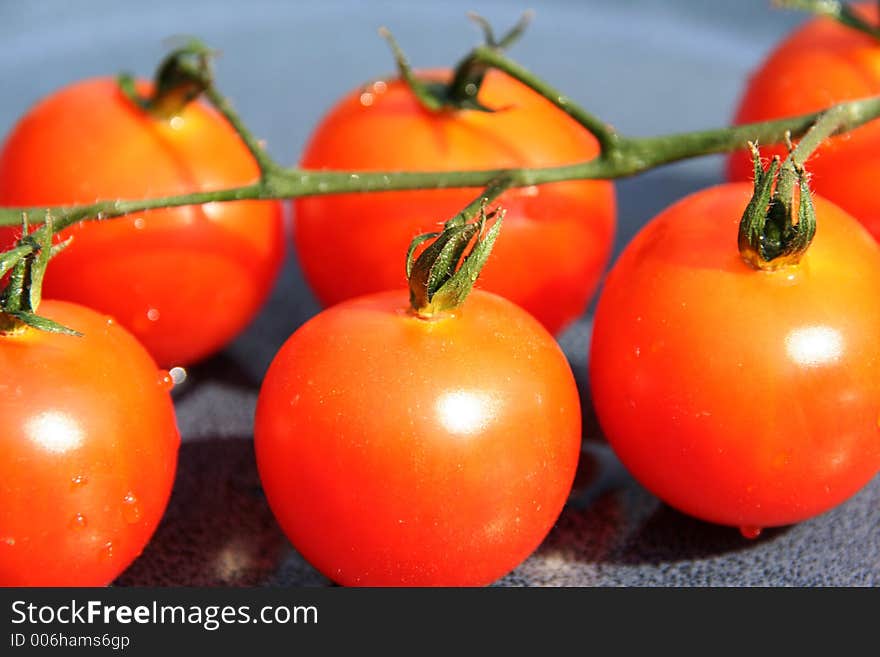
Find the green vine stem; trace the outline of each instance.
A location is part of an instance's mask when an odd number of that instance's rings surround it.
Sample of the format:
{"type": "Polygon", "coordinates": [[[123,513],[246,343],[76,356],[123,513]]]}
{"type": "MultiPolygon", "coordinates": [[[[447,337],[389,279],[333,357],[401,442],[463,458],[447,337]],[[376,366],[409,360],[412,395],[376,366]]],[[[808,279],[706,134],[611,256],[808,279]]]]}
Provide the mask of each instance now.
{"type": "MultiPolygon", "coordinates": [[[[109,199],[90,204],[51,208],[56,232],[82,220],[111,218],[153,209],[218,202],[296,198],[316,195],[447,188],[483,188],[499,179],[508,180],[511,187],[523,187],[570,180],[611,179],[634,175],[665,164],[688,158],[744,148],[750,140],[766,144],[781,142],[788,132],[794,137],[802,136],[825,112],[811,113],[789,118],[731,127],[645,138],[633,138],[622,135],[518,64],[492,48],[477,47],[472,56],[516,78],[561,108],[596,135],[602,148],[600,155],[594,159],[568,165],[547,167],[459,171],[317,171],[294,168],[286,169],[272,160],[212,84],[207,87],[206,96],[227,118],[261,164],[261,177],[250,185],[145,199],[109,199]]],[[[837,133],[850,130],[880,116],[880,95],[842,104],[831,109],[839,118],[837,133]]],[[[18,225],[23,211],[41,217],[47,208],[43,207],[0,208],[0,226],[18,225]]]]}

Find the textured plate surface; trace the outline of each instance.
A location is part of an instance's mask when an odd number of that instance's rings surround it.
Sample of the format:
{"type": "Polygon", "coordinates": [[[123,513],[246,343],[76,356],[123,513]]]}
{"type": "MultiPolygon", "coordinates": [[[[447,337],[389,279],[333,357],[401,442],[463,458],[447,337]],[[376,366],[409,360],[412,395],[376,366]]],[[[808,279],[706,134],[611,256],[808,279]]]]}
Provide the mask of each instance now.
{"type": "MultiPolygon", "coordinates": [[[[325,1],[320,2],[157,0],[146,3],[96,0],[84,2],[0,2],[0,81],[0,132],[5,132],[32,102],[59,86],[79,78],[127,70],[148,76],[163,53],[165,37],[193,33],[223,51],[217,69],[219,83],[257,135],[267,140],[273,156],[294,163],[311,129],[330,104],[352,86],[392,70],[391,59],[375,28],[389,25],[417,65],[449,65],[478,40],[478,33],[463,16],[475,8],[499,26],[513,23],[526,4],[485,0],[481,2],[325,1]]],[[[880,478],[846,504],[810,522],[765,533],[758,541],[746,541],[734,530],[694,521],[659,503],[628,476],[604,444],[592,415],[586,383],[586,356],[590,324],[587,316],[560,339],[581,386],[586,418],[582,470],[568,507],[541,548],[499,585],[880,585],[880,478]]],[[[802,17],[769,9],[767,0],[558,0],[536,4],[537,20],[510,54],[626,133],[648,135],[720,125],[728,121],[746,77],[776,40],[802,17]]],[[[275,351],[295,328],[319,310],[290,257],[269,303],[248,331],[220,355],[190,370],[187,384],[175,394],[183,441],[177,482],[168,513],[150,545],[117,583],[128,585],[325,585],[329,583],[296,554],[276,525],[262,495],[253,460],[252,417],[261,378],[275,351]]],[[[678,197],[721,180],[720,159],[706,158],[664,168],[617,184],[620,211],[617,252],[646,220],[678,197]]]]}

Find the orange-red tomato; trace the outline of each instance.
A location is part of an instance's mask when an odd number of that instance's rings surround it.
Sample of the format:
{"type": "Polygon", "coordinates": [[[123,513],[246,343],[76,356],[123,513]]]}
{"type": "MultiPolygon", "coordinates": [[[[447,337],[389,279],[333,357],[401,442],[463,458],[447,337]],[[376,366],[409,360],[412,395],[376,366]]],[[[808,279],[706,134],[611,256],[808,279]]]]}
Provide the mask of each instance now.
{"type": "Polygon", "coordinates": [[[99,586],[108,584],[139,555],[153,533],[167,505],[176,468],[179,437],[169,390],[172,382],[134,338],[111,319],[86,308],[65,302],[43,301],[40,314],[85,334],[81,338],[27,329],[15,334],[0,334],[0,415],[3,419],[0,448],[0,586],[99,586]]]}
{"type": "MultiPolygon", "coordinates": [[[[596,139],[564,113],[520,83],[500,73],[490,71],[481,90],[480,101],[500,111],[491,114],[469,110],[432,113],[423,109],[405,84],[399,81],[378,82],[347,95],[329,112],[313,134],[302,159],[303,167],[322,169],[380,170],[443,170],[549,166],[591,159],[599,153],[596,139]]],[[[507,211],[504,228],[477,285],[510,299],[536,316],[553,333],[581,315],[609,258],[615,224],[615,204],[612,184],[606,181],[575,181],[508,191],[498,201],[507,211]]],[[[400,258],[415,235],[438,230],[438,224],[456,214],[479,192],[471,188],[326,196],[296,199],[294,230],[296,250],[308,283],[325,306],[362,294],[400,287],[405,282],[400,258]]]]}
{"type": "MultiPolygon", "coordinates": [[[[754,122],[817,111],[837,103],[880,94],[880,41],[829,19],[815,19],[807,23],[779,45],[751,78],[735,118],[736,123],[754,122]]],[[[828,140],[810,160],[811,186],[817,193],[831,200],[860,220],[876,238],[880,240],[880,199],[874,190],[880,171],[880,122],[874,121],[844,135],[828,140]]],[[[732,180],[750,180],[753,174],[750,156],[745,152],[738,152],[729,159],[729,175],[732,180]]],[[[874,24],[880,19],[874,3],[853,6],[874,24]]],[[[784,147],[761,148],[764,155],[784,154],[784,147]]]]}
{"type": "MultiPolygon", "coordinates": [[[[260,308],[273,283],[283,255],[283,235],[280,204],[272,202],[238,202],[157,210],[105,222],[82,223],[63,232],[61,237],[74,236],[74,243],[53,261],[44,283],[46,297],[75,301],[114,316],[144,344],[163,367],[191,363],[216,352],[240,332],[260,308]]],[[[190,103],[178,116],[166,121],[144,114],[121,94],[114,79],[97,79],[76,83],[49,96],[29,111],[14,128],[0,152],[0,205],[63,205],[112,198],[131,199],[176,194],[251,183],[258,177],[257,165],[221,116],[200,102],[190,103]]],[[[0,232],[0,247],[8,247],[19,232],[9,229],[0,232]]]]}
{"type": "Polygon", "coordinates": [[[740,258],[737,246],[737,226],[752,189],[747,184],[727,184],[689,196],[657,216],[633,240],[609,274],[598,304],[591,351],[591,387],[599,420],[618,456],[638,480],[667,503],[691,515],[716,523],[752,528],[789,524],[821,513],[849,498],[880,470],[880,303],[880,248],[856,220],[826,200],[816,196],[817,237],[798,265],[771,272],[754,270],[740,258]]]}
{"type": "Polygon", "coordinates": [[[483,585],[491,582],[519,564],[540,544],[560,513],[573,480],[580,448],[580,409],[577,391],[568,363],[552,337],[527,313],[499,296],[475,290],[457,312],[425,321],[407,312],[407,291],[393,291],[360,297],[325,310],[294,333],[275,358],[264,381],[257,404],[255,435],[258,468],[271,509],[295,547],[323,574],[345,585],[483,585]]]}

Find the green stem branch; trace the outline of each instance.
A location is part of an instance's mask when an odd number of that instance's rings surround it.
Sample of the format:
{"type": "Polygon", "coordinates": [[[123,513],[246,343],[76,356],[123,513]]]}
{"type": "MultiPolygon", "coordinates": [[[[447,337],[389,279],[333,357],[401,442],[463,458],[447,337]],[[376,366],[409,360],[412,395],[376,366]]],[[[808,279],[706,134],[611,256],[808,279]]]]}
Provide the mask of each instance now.
{"type": "MultiPolygon", "coordinates": [[[[796,138],[803,135],[821,117],[832,111],[836,117],[834,133],[850,130],[880,116],[880,96],[844,103],[825,111],[760,123],[645,138],[625,137],[516,63],[491,48],[479,47],[473,56],[523,82],[568,113],[597,136],[603,151],[595,159],[561,166],[460,171],[317,171],[283,168],[271,159],[216,90],[208,86],[208,98],[228,119],[258,161],[262,174],[260,180],[250,185],[156,198],[107,200],[85,205],[51,208],[56,232],[85,219],[106,219],[153,209],[218,202],[281,199],[320,195],[448,188],[480,188],[502,179],[511,187],[522,187],[570,180],[613,179],[634,175],[665,164],[688,158],[742,149],[751,140],[766,144],[781,142],[787,133],[796,138]]],[[[42,217],[47,207],[0,208],[0,226],[18,226],[23,212],[42,217]]]]}

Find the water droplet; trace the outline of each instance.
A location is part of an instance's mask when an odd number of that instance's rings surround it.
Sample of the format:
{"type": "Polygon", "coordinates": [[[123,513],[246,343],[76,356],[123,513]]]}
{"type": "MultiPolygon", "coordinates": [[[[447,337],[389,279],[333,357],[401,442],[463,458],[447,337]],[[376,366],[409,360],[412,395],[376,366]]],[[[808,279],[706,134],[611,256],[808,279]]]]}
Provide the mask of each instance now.
{"type": "Polygon", "coordinates": [[[13,537],[7,537],[3,539],[2,538],[3,543],[11,547],[15,545],[16,541],[13,537]]]}
{"type": "Polygon", "coordinates": [[[87,483],[88,479],[85,475],[80,474],[72,477],[71,481],[72,487],[77,488],[83,486],[87,483]]]}
{"type": "Polygon", "coordinates": [[[78,529],[82,529],[86,527],[88,523],[86,517],[80,513],[75,514],[70,523],[72,528],[78,529]]]}
{"type": "Polygon", "coordinates": [[[322,192],[326,191],[330,188],[329,187],[328,183],[324,182],[319,182],[318,186],[318,190],[322,192]]]}
{"type": "Polygon", "coordinates": [[[115,320],[111,317],[107,316],[109,317],[106,317],[106,325],[108,326],[112,326],[115,324],[115,320]]]}
{"type": "Polygon", "coordinates": [[[475,96],[479,90],[476,84],[470,81],[465,87],[465,93],[469,96],[475,96]]]}
{"type": "Polygon", "coordinates": [[[150,308],[146,314],[148,320],[152,322],[158,321],[160,317],[160,313],[158,309],[154,308],[150,308]]]}
{"type": "Polygon", "coordinates": [[[139,508],[137,499],[133,493],[129,491],[123,499],[123,515],[126,522],[133,524],[139,521],[141,517],[141,512],[139,508]]]}
{"type": "Polygon", "coordinates": [[[381,80],[378,80],[373,83],[372,88],[376,94],[380,94],[384,93],[387,89],[387,85],[385,81],[381,80]]]}
{"type": "Polygon", "coordinates": [[[357,174],[352,174],[351,173],[350,178],[352,181],[356,181],[360,179],[360,176],[357,174]]]}
{"type": "Polygon", "coordinates": [[[184,125],[184,119],[180,116],[173,116],[169,122],[172,129],[176,130],[180,130],[184,125]]]}
{"type": "Polygon", "coordinates": [[[113,557],[113,549],[114,547],[112,541],[107,541],[103,547],[103,556],[109,559],[113,557]]]}
{"type": "Polygon", "coordinates": [[[744,537],[751,540],[756,539],[759,537],[763,529],[759,527],[749,526],[743,526],[739,528],[742,535],[744,537]]]}
{"type": "Polygon", "coordinates": [[[174,381],[169,372],[164,370],[160,370],[158,374],[158,384],[163,390],[170,391],[174,385],[174,381]]]}
{"type": "Polygon", "coordinates": [[[142,230],[145,226],[145,220],[141,217],[139,217],[134,220],[133,224],[136,230],[142,230]]]}
{"type": "Polygon", "coordinates": [[[187,377],[187,373],[186,369],[182,367],[177,366],[170,369],[169,373],[173,381],[173,385],[180,385],[185,381],[187,377]]]}
{"type": "Polygon", "coordinates": [[[374,101],[374,97],[372,93],[368,92],[365,92],[360,95],[360,104],[363,106],[368,107],[372,105],[374,101]]]}

